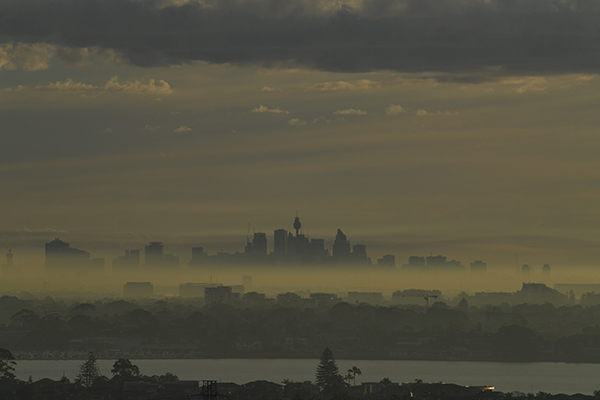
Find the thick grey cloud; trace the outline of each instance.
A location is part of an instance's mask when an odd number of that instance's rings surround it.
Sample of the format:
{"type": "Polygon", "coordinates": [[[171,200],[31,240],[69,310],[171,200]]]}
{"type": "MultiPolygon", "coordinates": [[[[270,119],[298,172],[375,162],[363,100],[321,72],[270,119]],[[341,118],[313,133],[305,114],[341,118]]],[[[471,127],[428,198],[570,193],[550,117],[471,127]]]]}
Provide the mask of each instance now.
{"type": "Polygon", "coordinates": [[[162,0],[3,0],[0,4],[0,40],[4,42],[45,43],[73,48],[94,47],[119,51],[130,63],[140,66],[165,66],[199,60],[214,63],[252,63],[267,66],[290,63],[330,71],[356,72],[390,70],[406,72],[433,71],[462,75],[462,80],[475,81],[495,75],[517,74],[572,73],[578,72],[597,73],[600,69],[600,2],[593,0],[357,0],[352,7],[344,5],[335,10],[317,5],[326,1],[278,0],[230,0],[194,2],[172,5],[162,0]]]}

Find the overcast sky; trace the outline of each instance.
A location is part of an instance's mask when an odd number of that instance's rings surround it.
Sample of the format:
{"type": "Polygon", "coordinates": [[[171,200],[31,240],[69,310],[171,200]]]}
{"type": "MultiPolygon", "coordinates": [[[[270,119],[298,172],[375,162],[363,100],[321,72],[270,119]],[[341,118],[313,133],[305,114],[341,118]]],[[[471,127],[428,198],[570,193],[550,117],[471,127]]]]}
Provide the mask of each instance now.
{"type": "Polygon", "coordinates": [[[331,241],[340,227],[352,243],[363,242],[373,259],[392,252],[401,264],[411,255],[443,254],[467,264],[478,258],[495,265],[513,265],[517,254],[521,263],[562,265],[597,264],[600,259],[600,78],[600,2],[575,0],[6,0],[0,1],[0,240],[12,246],[40,245],[57,236],[100,256],[159,239],[174,246],[203,245],[208,252],[243,249],[248,224],[268,234],[270,247],[273,229],[290,227],[298,210],[306,234],[331,241]]]}

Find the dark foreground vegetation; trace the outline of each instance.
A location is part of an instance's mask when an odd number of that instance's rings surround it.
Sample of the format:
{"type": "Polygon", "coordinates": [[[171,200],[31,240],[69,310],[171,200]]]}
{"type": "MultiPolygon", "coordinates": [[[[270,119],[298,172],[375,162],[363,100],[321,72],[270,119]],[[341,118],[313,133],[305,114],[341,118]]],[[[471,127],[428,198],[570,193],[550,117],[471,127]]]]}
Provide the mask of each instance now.
{"type": "Polygon", "coordinates": [[[600,362],[600,306],[585,307],[578,305],[560,306],[531,304],[470,307],[467,301],[456,301],[452,307],[438,301],[427,308],[423,306],[373,306],[366,304],[353,305],[341,302],[333,305],[310,308],[274,305],[256,305],[214,304],[206,306],[199,300],[148,300],[136,302],[106,300],[87,303],[53,300],[21,300],[15,297],[0,297],[0,347],[9,348],[17,359],[85,359],[91,350],[100,358],[112,359],[171,358],[317,358],[324,347],[329,346],[340,359],[387,359],[529,361],[600,362]]]}
{"type": "Polygon", "coordinates": [[[91,352],[81,365],[74,383],[65,377],[57,381],[46,379],[24,381],[17,379],[14,373],[17,363],[9,350],[0,349],[0,399],[7,400],[165,400],[169,399],[236,400],[508,400],[600,400],[600,392],[595,392],[593,396],[580,394],[568,395],[562,394],[554,395],[542,392],[536,394],[515,392],[504,393],[487,386],[464,386],[442,383],[425,383],[418,379],[408,383],[396,383],[385,377],[378,382],[356,383],[356,376],[362,373],[356,366],[348,370],[345,376],[341,374],[330,349],[326,347],[316,368],[315,381],[293,382],[288,380],[278,383],[261,380],[246,383],[188,380],[182,381],[175,375],[168,373],[158,376],[147,376],[140,373],[140,369],[128,359],[119,359],[113,365],[110,378],[101,374],[95,355],[91,352]]]}

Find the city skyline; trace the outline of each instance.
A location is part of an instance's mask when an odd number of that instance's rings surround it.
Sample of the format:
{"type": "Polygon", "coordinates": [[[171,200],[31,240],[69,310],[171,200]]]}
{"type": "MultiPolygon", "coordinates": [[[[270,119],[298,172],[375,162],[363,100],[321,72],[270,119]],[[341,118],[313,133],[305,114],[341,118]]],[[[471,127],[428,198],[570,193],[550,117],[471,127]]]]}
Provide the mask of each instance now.
{"type": "MultiPolygon", "coordinates": [[[[179,256],[164,252],[164,242],[152,241],[144,247],[144,253],[139,249],[129,249],[112,260],[112,272],[127,272],[147,270],[168,270],[182,267],[195,268],[212,268],[221,266],[279,266],[283,265],[300,266],[343,266],[373,266],[396,269],[396,255],[386,254],[373,263],[366,250],[367,246],[361,243],[351,243],[339,227],[333,241],[311,238],[303,234],[301,221],[297,213],[292,226],[296,234],[281,228],[273,230],[272,245],[270,245],[266,233],[253,231],[251,235],[249,223],[244,252],[229,253],[221,251],[211,255],[198,245],[191,247],[191,258],[181,261],[179,256]]],[[[105,273],[107,267],[105,258],[91,258],[89,252],[72,247],[58,237],[45,244],[45,270],[50,271],[66,271],[81,268],[105,273]]],[[[444,255],[428,256],[409,255],[407,264],[398,265],[404,272],[467,272],[467,268],[461,261],[449,260],[444,255]]],[[[480,260],[474,260],[470,265],[470,273],[486,273],[488,264],[480,260]]],[[[9,272],[14,266],[12,249],[4,244],[7,249],[5,268],[9,272]]],[[[527,264],[523,264],[521,270],[524,275],[530,274],[536,269],[527,264]]],[[[545,275],[550,275],[550,264],[544,264],[542,270],[545,275]]]]}
{"type": "Polygon", "coordinates": [[[237,0],[230,2],[207,0],[60,0],[31,3],[8,0],[0,3],[0,136],[0,241],[12,246],[15,256],[59,236],[94,251],[118,244],[143,243],[156,240],[184,245],[202,243],[229,251],[244,238],[248,220],[262,232],[300,210],[315,237],[325,237],[331,226],[340,226],[358,242],[368,243],[371,255],[440,253],[455,259],[480,259],[503,266],[527,263],[593,267],[600,262],[599,157],[600,60],[597,53],[599,5],[572,0],[467,1],[433,4],[403,0],[237,0]]]}
{"type": "MultiPolygon", "coordinates": [[[[448,263],[449,267],[455,266],[460,270],[474,264],[476,270],[478,265],[485,270],[487,263],[472,255],[463,255],[464,261],[446,260],[445,252],[430,249],[413,251],[404,249],[400,254],[385,253],[378,249],[373,258],[366,254],[367,245],[361,241],[349,241],[341,229],[337,229],[336,235],[327,239],[316,238],[303,232],[300,220],[297,215],[288,230],[282,228],[274,229],[269,239],[265,232],[257,231],[249,222],[245,239],[245,245],[241,242],[231,242],[224,246],[214,245],[210,236],[204,237],[207,243],[197,242],[184,243],[178,242],[165,242],[177,255],[165,254],[170,260],[165,263],[178,267],[192,266],[201,257],[205,257],[204,266],[231,265],[238,263],[242,265],[280,264],[303,265],[301,264],[318,265],[328,260],[341,265],[368,265],[394,267],[408,271],[418,270],[420,266],[434,266],[448,263]],[[308,252],[309,258],[302,261],[303,252],[308,252]],[[239,255],[244,257],[235,259],[239,255]]],[[[103,264],[108,256],[107,267],[111,260],[134,260],[137,265],[150,267],[163,261],[152,261],[153,247],[160,253],[158,258],[163,257],[164,243],[156,240],[156,235],[125,243],[113,242],[104,242],[102,247],[98,248],[94,240],[83,240],[65,231],[49,231],[36,234],[54,239],[44,239],[46,250],[43,263],[48,267],[48,246],[55,244],[60,255],[64,248],[73,253],[75,258],[83,256],[94,261],[103,264]],[[69,244],[60,239],[60,235],[72,237],[74,241],[92,247],[96,253],[94,258],[90,258],[90,252],[73,248],[69,248],[69,244]],[[145,254],[144,258],[139,256],[145,254]]],[[[542,264],[537,260],[523,259],[534,266],[520,263],[518,254],[514,254],[514,260],[506,265],[496,264],[496,268],[508,267],[534,271],[538,263],[541,272],[542,264]]],[[[40,246],[30,243],[29,246],[17,246],[20,267],[21,256],[29,257],[40,250],[40,246]]],[[[16,266],[14,246],[0,241],[6,250],[5,261],[1,265],[16,266]]],[[[548,265],[549,257],[543,259],[544,266],[548,265]]],[[[232,235],[228,240],[234,240],[232,235]]],[[[100,264],[95,267],[100,269],[100,264]]]]}

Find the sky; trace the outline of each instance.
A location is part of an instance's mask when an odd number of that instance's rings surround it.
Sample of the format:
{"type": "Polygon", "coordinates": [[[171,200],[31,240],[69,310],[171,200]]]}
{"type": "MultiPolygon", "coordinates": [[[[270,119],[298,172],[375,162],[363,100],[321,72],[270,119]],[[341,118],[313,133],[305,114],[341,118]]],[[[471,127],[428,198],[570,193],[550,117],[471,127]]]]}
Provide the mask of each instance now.
{"type": "Polygon", "coordinates": [[[242,250],[248,230],[267,232],[271,249],[273,229],[290,229],[297,211],[306,235],[331,241],[340,227],[352,243],[364,243],[373,260],[391,252],[401,264],[411,255],[443,254],[466,264],[481,258],[491,266],[540,265],[597,265],[600,258],[600,130],[600,2],[579,0],[1,0],[0,15],[0,240],[10,247],[43,255],[43,244],[57,236],[98,256],[113,256],[156,239],[185,260],[190,246],[203,246],[208,253],[242,250]]]}

